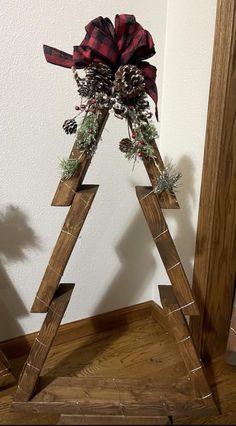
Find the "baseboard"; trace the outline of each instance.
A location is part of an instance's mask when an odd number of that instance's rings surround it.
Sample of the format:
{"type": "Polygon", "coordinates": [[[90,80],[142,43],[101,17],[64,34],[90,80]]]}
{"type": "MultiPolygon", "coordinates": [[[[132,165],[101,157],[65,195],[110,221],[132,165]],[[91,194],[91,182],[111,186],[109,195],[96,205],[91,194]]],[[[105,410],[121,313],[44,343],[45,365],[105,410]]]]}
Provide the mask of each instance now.
{"type": "MultiPolygon", "coordinates": [[[[54,342],[54,345],[62,344],[69,340],[73,340],[91,335],[98,332],[114,328],[115,327],[127,325],[132,322],[152,315],[162,326],[164,324],[161,309],[154,301],[148,301],[143,303],[138,304],[101,314],[84,319],[65,324],[60,326],[54,342]]],[[[9,359],[11,359],[26,355],[29,351],[38,332],[34,332],[29,334],[17,337],[6,341],[0,342],[0,348],[9,359]]]]}

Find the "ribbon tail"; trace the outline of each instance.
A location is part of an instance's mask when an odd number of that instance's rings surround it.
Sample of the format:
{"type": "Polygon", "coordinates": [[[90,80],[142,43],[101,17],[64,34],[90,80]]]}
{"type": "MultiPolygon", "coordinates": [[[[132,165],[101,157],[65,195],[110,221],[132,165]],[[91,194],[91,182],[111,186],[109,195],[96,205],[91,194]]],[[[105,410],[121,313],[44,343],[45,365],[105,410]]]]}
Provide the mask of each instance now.
{"type": "Polygon", "coordinates": [[[67,53],[52,47],[45,45],[43,47],[45,57],[47,61],[48,62],[53,64],[56,65],[68,68],[71,68],[74,64],[73,56],[67,53]]]}

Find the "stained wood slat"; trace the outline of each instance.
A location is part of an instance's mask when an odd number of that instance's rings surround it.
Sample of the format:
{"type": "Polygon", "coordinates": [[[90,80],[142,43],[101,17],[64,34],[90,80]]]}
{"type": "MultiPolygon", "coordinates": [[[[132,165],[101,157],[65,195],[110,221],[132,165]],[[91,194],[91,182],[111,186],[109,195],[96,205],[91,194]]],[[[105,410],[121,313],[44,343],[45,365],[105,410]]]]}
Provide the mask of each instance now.
{"type": "MultiPolygon", "coordinates": [[[[143,158],[143,162],[147,172],[150,180],[153,187],[154,188],[157,184],[158,179],[161,173],[164,169],[164,164],[160,154],[157,146],[155,141],[154,139],[152,144],[154,150],[155,160],[151,158],[150,159],[146,158],[143,158]]],[[[154,195],[157,197],[160,204],[161,208],[166,209],[179,209],[179,205],[175,195],[170,192],[166,190],[159,194],[154,195]]]]}
{"type": "Polygon", "coordinates": [[[229,364],[234,365],[236,366],[236,291],[235,293],[234,300],[233,304],[232,313],[230,324],[229,334],[227,343],[226,356],[226,360],[229,364]]]}
{"type": "Polygon", "coordinates": [[[180,306],[186,306],[182,311],[187,315],[198,315],[199,312],[186,275],[177,251],[176,249],[157,198],[150,188],[151,187],[136,187],[136,192],[145,217],[153,237],[155,243],[157,247],[170,280],[173,286],[173,289],[180,306]]]}
{"type": "Polygon", "coordinates": [[[59,326],[71,296],[75,284],[61,284],[55,294],[55,296],[50,306],[40,331],[35,340],[21,374],[18,385],[15,397],[15,401],[28,401],[33,393],[39,377],[40,373],[57,332],[59,326]]]}
{"type": "Polygon", "coordinates": [[[90,208],[97,191],[98,186],[83,185],[78,193],[76,193],[61,232],[54,248],[43,278],[33,304],[30,312],[46,312],[62,276],[66,266],[74,247],[81,230],[90,208]]]}
{"type": "Polygon", "coordinates": [[[185,385],[180,386],[175,383],[171,383],[168,385],[163,385],[160,380],[148,378],[137,379],[125,378],[117,378],[85,377],[81,378],[69,377],[60,377],[50,381],[46,387],[43,383],[42,389],[29,401],[15,401],[11,408],[16,411],[22,411],[44,413],[48,412],[55,413],[103,416],[162,416],[181,414],[198,415],[196,414],[206,415],[212,413],[212,407],[208,406],[201,400],[191,398],[192,391],[186,377],[185,385]]]}
{"type": "Polygon", "coordinates": [[[172,423],[168,417],[155,417],[147,416],[143,417],[139,416],[140,417],[132,416],[103,416],[85,415],[87,416],[81,415],[61,415],[59,420],[58,425],[85,425],[83,424],[92,425],[168,425],[172,423]]]}
{"type": "Polygon", "coordinates": [[[213,415],[218,413],[212,393],[210,389],[204,373],[204,367],[199,359],[194,346],[187,323],[180,307],[176,299],[171,286],[159,286],[160,298],[166,314],[167,320],[169,323],[169,329],[173,335],[188,372],[194,391],[195,398],[201,402],[205,408],[211,408],[213,415]]]}
{"type": "Polygon", "coordinates": [[[7,386],[9,384],[14,382],[15,380],[14,376],[13,375],[10,370],[9,363],[7,359],[1,350],[0,351],[0,388],[7,386]]]}
{"type": "MultiPolygon", "coordinates": [[[[77,173],[70,179],[65,181],[64,179],[60,181],[57,189],[51,204],[53,206],[69,206],[72,202],[75,195],[79,188],[82,183],[92,159],[92,158],[84,153],[82,153],[75,143],[70,154],[69,158],[77,159],[80,158],[80,166],[77,173]]],[[[108,109],[104,109],[101,114],[98,118],[98,131],[96,137],[97,141],[99,141],[103,131],[109,115],[108,109]]]]}
{"type": "MultiPolygon", "coordinates": [[[[158,148],[154,138],[151,143],[153,147],[154,153],[154,159],[148,158],[143,157],[142,160],[148,174],[151,183],[154,189],[157,184],[158,179],[161,173],[164,169],[164,164],[158,148]]],[[[175,195],[166,190],[159,194],[154,195],[157,197],[162,209],[179,209],[179,205],[175,195]]],[[[132,124],[131,120],[128,120],[128,125],[132,133],[132,124]]]]}

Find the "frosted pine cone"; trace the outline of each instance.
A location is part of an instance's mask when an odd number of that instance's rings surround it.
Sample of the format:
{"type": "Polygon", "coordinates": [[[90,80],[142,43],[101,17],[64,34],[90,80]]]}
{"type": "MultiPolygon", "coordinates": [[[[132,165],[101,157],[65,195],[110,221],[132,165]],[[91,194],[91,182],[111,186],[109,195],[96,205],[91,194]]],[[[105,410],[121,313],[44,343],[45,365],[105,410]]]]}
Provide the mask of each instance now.
{"type": "Polygon", "coordinates": [[[62,127],[63,127],[64,131],[68,134],[71,134],[76,133],[77,128],[77,124],[75,120],[76,119],[69,119],[65,121],[62,127]]]}
{"type": "Polygon", "coordinates": [[[145,91],[145,84],[143,75],[141,71],[137,66],[133,65],[123,65],[125,66],[120,66],[115,75],[114,89],[124,98],[133,98],[138,96],[145,91]]]}
{"type": "Polygon", "coordinates": [[[113,76],[112,71],[109,66],[101,62],[94,62],[88,66],[85,70],[86,77],[85,78],[89,88],[91,94],[98,93],[102,92],[107,94],[111,94],[113,83],[113,76]]]}
{"type": "Polygon", "coordinates": [[[124,153],[129,153],[132,149],[132,143],[130,139],[129,138],[125,138],[121,140],[119,146],[120,151],[124,153]]]}
{"type": "Polygon", "coordinates": [[[90,97],[90,89],[87,81],[86,80],[81,78],[79,81],[78,83],[77,81],[78,87],[78,92],[80,95],[81,96],[86,98],[90,97]]]}

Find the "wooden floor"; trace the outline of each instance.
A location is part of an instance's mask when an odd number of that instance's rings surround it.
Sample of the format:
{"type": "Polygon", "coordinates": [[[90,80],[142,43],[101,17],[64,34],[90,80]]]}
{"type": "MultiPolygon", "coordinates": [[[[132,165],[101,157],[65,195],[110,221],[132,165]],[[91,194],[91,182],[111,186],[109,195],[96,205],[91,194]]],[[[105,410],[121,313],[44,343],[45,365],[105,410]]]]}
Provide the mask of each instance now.
{"type": "MultiPolygon", "coordinates": [[[[180,387],[186,380],[186,370],[171,336],[150,316],[144,319],[140,319],[128,325],[115,328],[111,330],[100,332],[92,336],[85,337],[54,346],[51,351],[42,374],[47,383],[55,381],[57,376],[70,377],[81,377],[85,376],[111,378],[146,378],[151,377],[171,386],[174,382],[178,381],[180,387]]],[[[236,424],[236,367],[232,367],[226,364],[223,358],[218,358],[212,364],[207,366],[207,374],[215,397],[219,403],[221,414],[210,418],[202,417],[194,417],[194,413],[190,416],[173,418],[173,424],[198,424],[231,425],[236,424]]],[[[12,386],[0,392],[0,424],[26,425],[47,424],[52,425],[57,423],[59,416],[55,414],[14,413],[9,411],[10,406],[17,386],[12,386]]],[[[12,359],[11,364],[14,374],[18,377],[25,358],[12,359]]],[[[189,398],[193,397],[190,390],[189,398]]]]}

